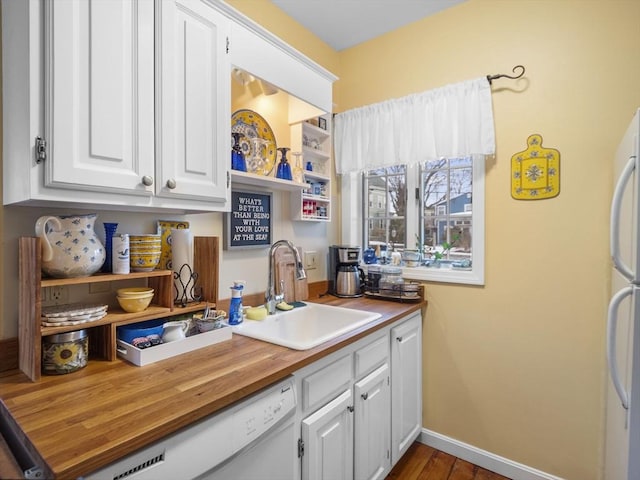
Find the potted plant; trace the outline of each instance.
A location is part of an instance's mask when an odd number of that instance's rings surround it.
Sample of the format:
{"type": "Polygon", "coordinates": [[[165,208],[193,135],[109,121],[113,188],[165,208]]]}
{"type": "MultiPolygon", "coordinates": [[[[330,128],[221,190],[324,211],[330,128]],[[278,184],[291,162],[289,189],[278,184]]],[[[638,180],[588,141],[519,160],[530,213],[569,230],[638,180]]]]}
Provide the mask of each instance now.
{"type": "Polygon", "coordinates": [[[436,250],[433,253],[433,260],[430,266],[439,267],[441,264],[441,260],[447,256],[451,250],[460,239],[460,232],[452,238],[450,242],[444,241],[441,243],[442,251],[436,250]]]}

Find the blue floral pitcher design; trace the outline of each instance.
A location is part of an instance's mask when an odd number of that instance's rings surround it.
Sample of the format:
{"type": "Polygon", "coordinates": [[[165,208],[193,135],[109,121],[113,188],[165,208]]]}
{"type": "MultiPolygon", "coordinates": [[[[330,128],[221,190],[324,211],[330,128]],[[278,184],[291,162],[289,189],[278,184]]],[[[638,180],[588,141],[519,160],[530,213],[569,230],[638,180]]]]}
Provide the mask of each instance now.
{"type": "Polygon", "coordinates": [[[106,256],[104,247],[93,229],[97,214],[88,214],[86,215],[52,216],[42,216],[36,222],[35,229],[36,235],[41,239],[42,257],[42,271],[49,276],[57,278],[68,278],[89,276],[101,269],[106,256]]]}

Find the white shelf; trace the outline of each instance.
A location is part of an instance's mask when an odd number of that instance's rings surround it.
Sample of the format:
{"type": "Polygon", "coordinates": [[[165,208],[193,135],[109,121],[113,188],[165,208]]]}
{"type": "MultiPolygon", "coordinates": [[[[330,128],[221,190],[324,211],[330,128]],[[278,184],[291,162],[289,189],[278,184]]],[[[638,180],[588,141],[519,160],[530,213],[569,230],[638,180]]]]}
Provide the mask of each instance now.
{"type": "Polygon", "coordinates": [[[325,196],[309,194],[310,193],[303,193],[302,198],[305,199],[314,200],[318,202],[330,203],[330,198],[325,196]]]}
{"type": "Polygon", "coordinates": [[[300,183],[293,181],[278,179],[278,178],[231,170],[231,175],[232,185],[240,184],[253,186],[266,187],[272,190],[277,190],[297,192],[303,191],[309,186],[305,183],[300,183]]]}
{"type": "Polygon", "coordinates": [[[291,124],[291,145],[292,151],[302,151],[302,168],[310,161],[314,166],[314,170],[310,171],[304,170],[303,173],[305,182],[325,184],[322,190],[325,195],[320,195],[308,193],[305,188],[298,192],[292,193],[292,212],[294,220],[313,222],[331,222],[331,154],[332,148],[330,128],[331,122],[331,115],[324,116],[328,126],[327,130],[322,129],[307,122],[302,122],[291,124]],[[317,215],[321,211],[326,215],[317,215]]]}
{"type": "Polygon", "coordinates": [[[330,218],[328,217],[324,217],[313,215],[307,215],[296,220],[299,220],[297,221],[310,222],[330,222],[330,218]]]}
{"type": "Polygon", "coordinates": [[[300,122],[305,124],[305,130],[309,132],[312,132],[315,137],[317,137],[325,139],[329,137],[330,137],[330,133],[328,130],[322,129],[310,123],[306,122],[300,122]]]}
{"type": "Polygon", "coordinates": [[[306,178],[314,180],[318,180],[328,182],[330,182],[330,177],[327,175],[319,173],[320,172],[310,171],[304,170],[303,173],[305,177],[306,178]]]}
{"type": "Polygon", "coordinates": [[[322,150],[304,146],[302,148],[303,158],[311,159],[313,161],[314,159],[319,160],[329,160],[330,154],[322,150]]]}

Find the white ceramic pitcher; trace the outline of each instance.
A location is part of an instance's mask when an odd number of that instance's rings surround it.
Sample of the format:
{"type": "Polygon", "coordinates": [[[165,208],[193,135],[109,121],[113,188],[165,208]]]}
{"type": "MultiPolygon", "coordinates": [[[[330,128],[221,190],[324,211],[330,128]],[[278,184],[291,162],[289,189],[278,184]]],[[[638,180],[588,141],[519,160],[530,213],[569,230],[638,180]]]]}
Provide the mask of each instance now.
{"type": "Polygon", "coordinates": [[[94,226],[97,215],[92,213],[85,215],[51,216],[42,216],[36,221],[35,232],[41,241],[42,255],[42,271],[51,277],[62,278],[82,277],[89,276],[101,269],[105,259],[106,253],[103,245],[95,233],[94,226]]]}
{"type": "Polygon", "coordinates": [[[174,321],[167,322],[163,324],[163,331],[162,340],[166,343],[179,340],[186,338],[188,332],[190,327],[190,322],[186,320],[178,320],[174,321]]]}

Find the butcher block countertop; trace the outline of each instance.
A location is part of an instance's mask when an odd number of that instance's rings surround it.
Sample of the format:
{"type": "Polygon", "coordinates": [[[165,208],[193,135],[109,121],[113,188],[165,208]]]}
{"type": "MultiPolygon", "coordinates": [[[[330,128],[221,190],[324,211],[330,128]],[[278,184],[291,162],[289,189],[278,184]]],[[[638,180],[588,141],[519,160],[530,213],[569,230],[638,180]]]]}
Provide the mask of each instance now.
{"type": "Polygon", "coordinates": [[[17,425],[24,435],[25,444],[37,458],[41,458],[47,477],[72,478],[87,474],[214,413],[279,380],[307,365],[423,307],[425,303],[402,303],[361,297],[349,299],[327,296],[309,301],[381,313],[382,317],[367,325],[310,350],[298,351],[234,334],[230,340],[139,368],[119,358],[113,362],[93,360],[85,368],[70,374],[59,376],[44,376],[37,382],[32,382],[21,372],[0,377],[0,414],[17,425]]]}

